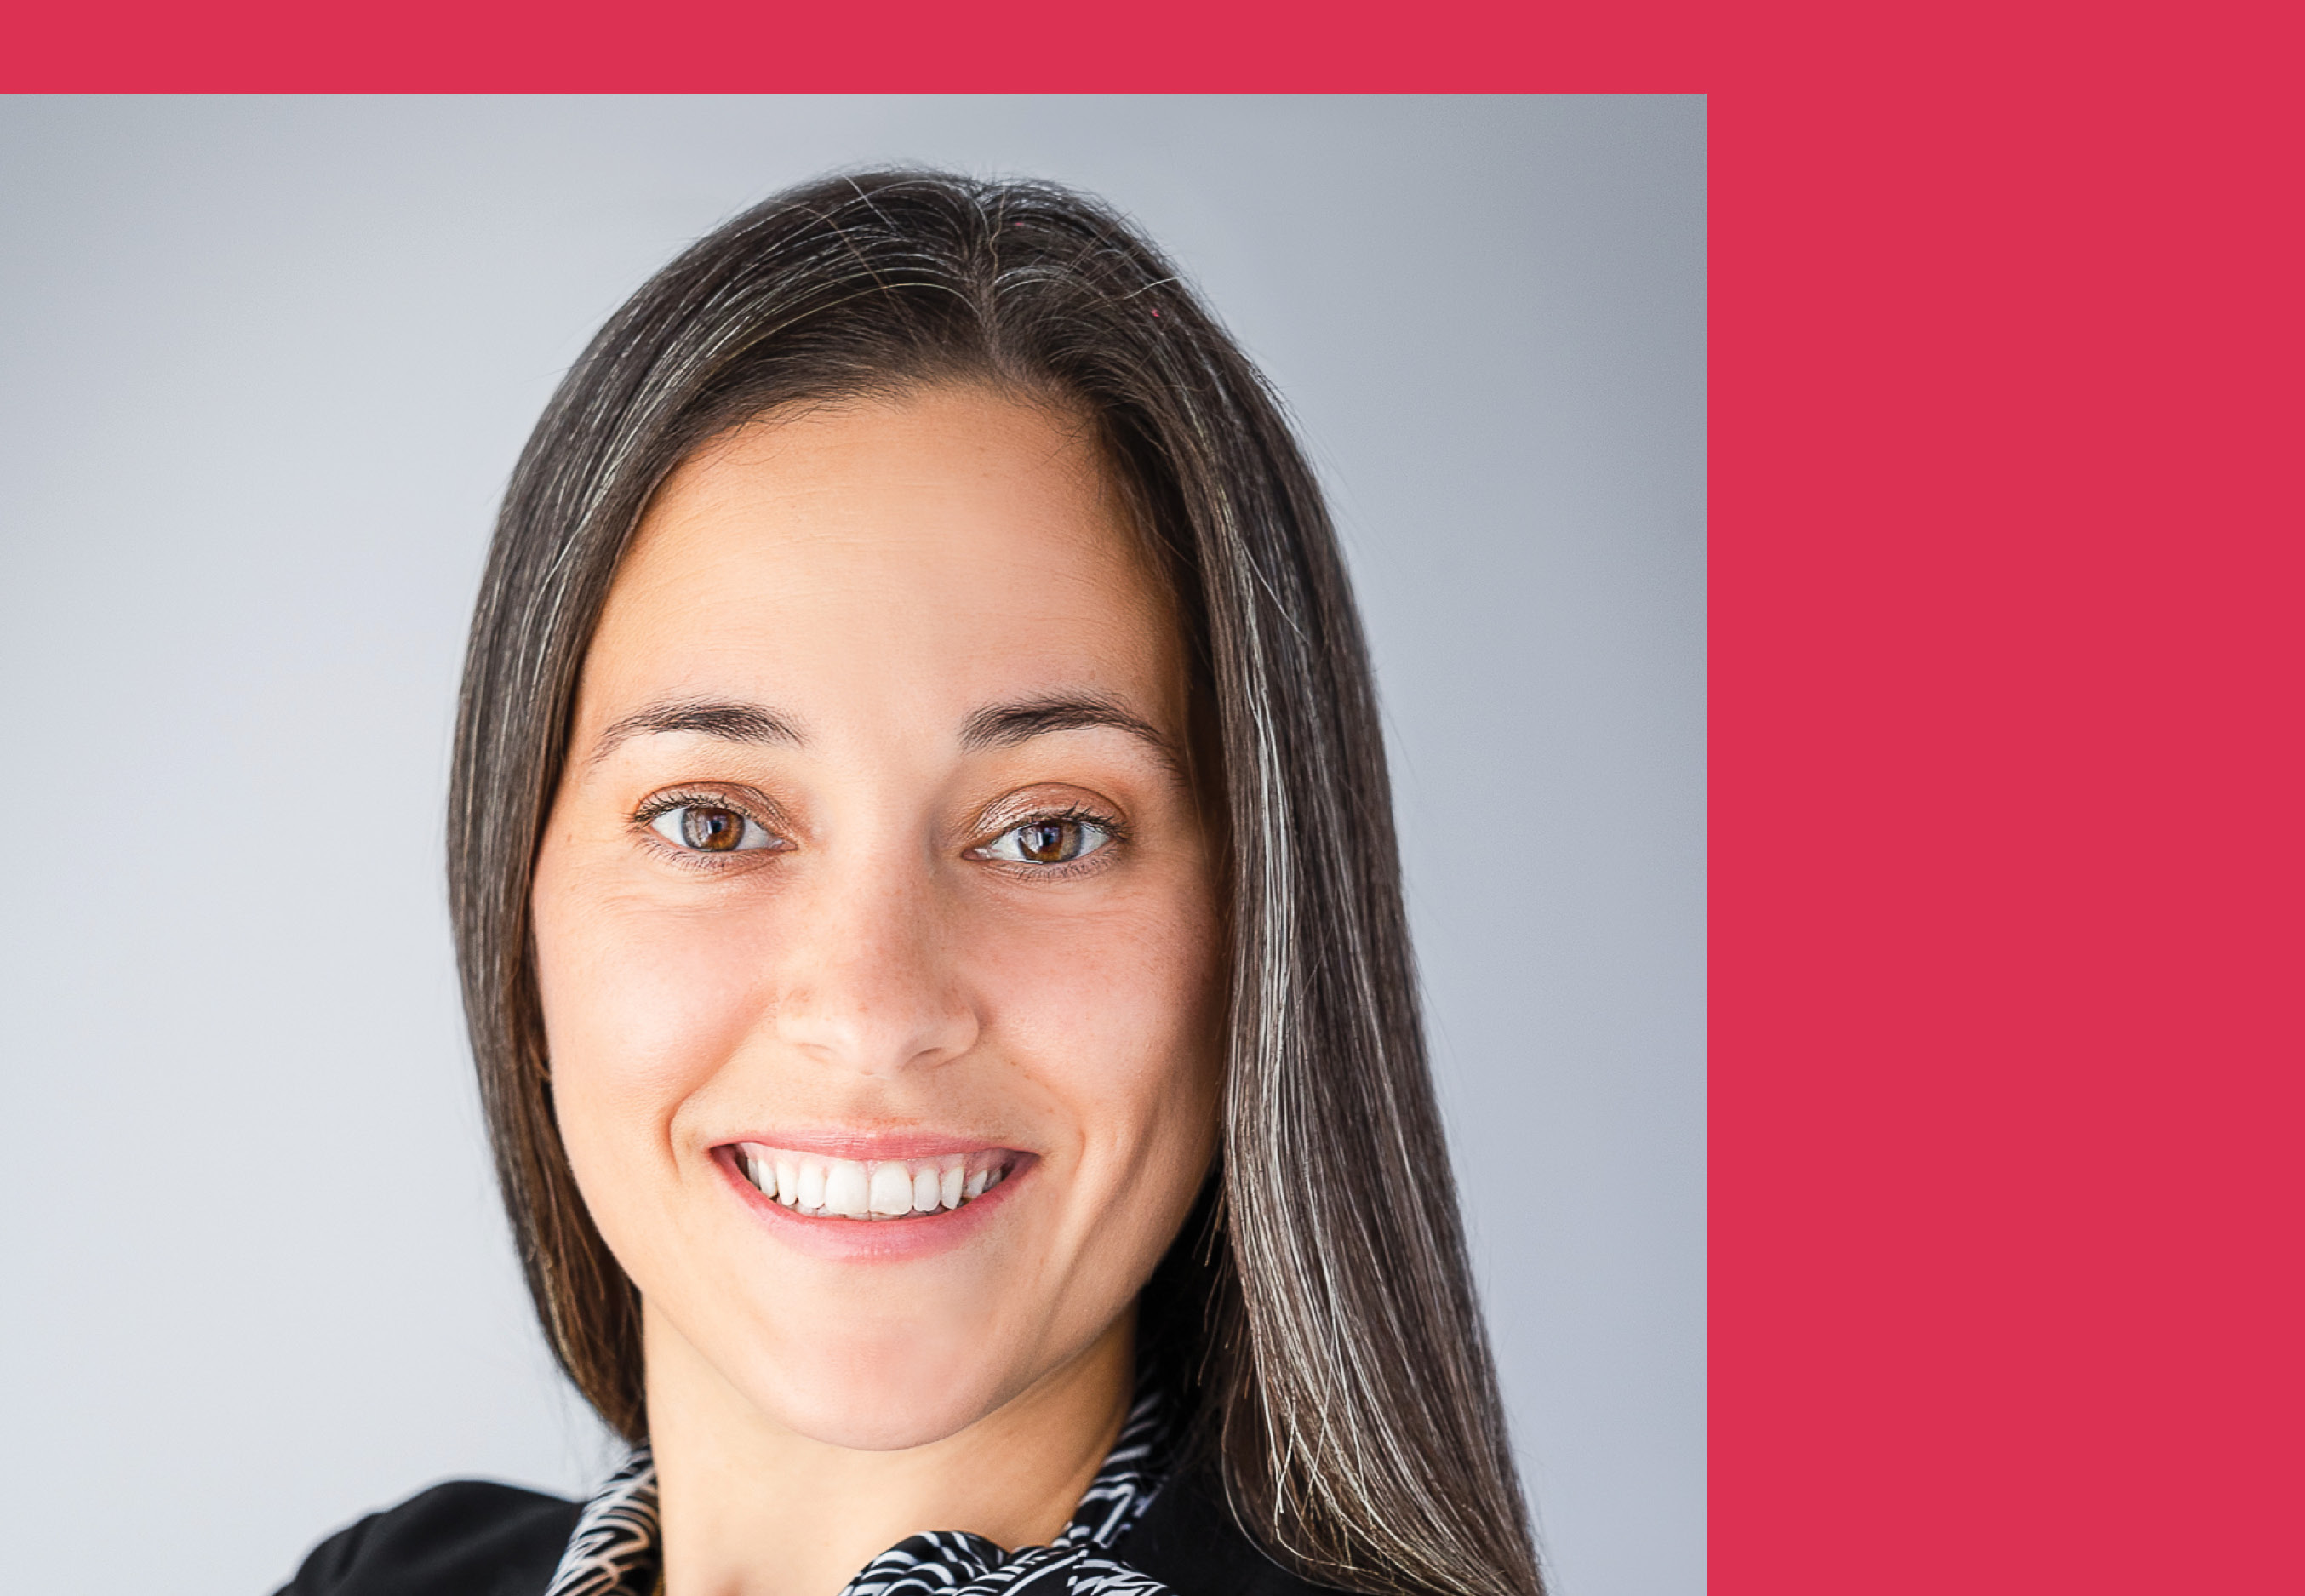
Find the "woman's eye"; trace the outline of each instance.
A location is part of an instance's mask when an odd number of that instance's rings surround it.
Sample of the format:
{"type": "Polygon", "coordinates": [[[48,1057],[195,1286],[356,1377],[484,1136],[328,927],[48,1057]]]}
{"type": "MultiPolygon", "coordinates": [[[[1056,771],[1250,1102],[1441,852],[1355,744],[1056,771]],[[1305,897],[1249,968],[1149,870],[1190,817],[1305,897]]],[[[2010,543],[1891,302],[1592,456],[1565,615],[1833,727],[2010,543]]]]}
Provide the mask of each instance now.
{"type": "Polygon", "coordinates": [[[1110,830],[1093,822],[1078,819],[1045,819],[1027,822],[1006,831],[982,851],[985,856],[1007,862],[1052,864],[1070,862],[1100,850],[1110,841],[1110,830]]]}
{"type": "Polygon", "coordinates": [[[694,852],[720,853],[759,850],[774,846],[778,839],[757,822],[741,812],[728,808],[705,804],[683,804],[662,811],[650,821],[651,830],[676,845],[694,852]]]}

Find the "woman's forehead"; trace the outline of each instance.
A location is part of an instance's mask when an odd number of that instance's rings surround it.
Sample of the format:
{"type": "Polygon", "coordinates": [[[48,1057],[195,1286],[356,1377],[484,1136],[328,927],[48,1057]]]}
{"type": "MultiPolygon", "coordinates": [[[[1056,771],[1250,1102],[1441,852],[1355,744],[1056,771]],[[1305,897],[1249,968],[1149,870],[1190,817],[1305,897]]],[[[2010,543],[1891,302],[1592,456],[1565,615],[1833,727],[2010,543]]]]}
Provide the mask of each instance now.
{"type": "Polygon", "coordinates": [[[1181,653],[1174,611],[1090,437],[1069,417],[976,387],[930,389],[904,399],[819,408],[740,429],[698,453],[666,482],[620,570],[586,664],[585,713],[617,713],[609,702],[666,693],[751,692],[816,714],[903,700],[917,713],[931,700],[1005,702],[1059,690],[1133,700],[1148,717],[1170,718],[1181,653]]]}

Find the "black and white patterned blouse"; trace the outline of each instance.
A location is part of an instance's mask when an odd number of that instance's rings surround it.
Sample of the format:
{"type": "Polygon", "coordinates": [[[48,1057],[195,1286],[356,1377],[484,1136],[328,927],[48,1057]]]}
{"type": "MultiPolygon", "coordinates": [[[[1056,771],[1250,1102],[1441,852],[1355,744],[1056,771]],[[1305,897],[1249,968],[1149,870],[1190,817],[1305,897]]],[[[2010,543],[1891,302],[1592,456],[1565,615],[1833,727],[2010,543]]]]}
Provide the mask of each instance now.
{"type": "MultiPolygon", "coordinates": [[[[941,1531],[912,1535],[872,1559],[848,1583],[840,1596],[1170,1596],[1168,1586],[1107,1555],[1152,1501],[1166,1462],[1165,1405],[1156,1389],[1140,1394],[1118,1439],[1065,1531],[1048,1545],[1008,1550],[974,1532],[941,1531]]],[[[644,1444],[584,1506],[546,1596],[651,1596],[657,1586],[660,1564],[657,1481],[652,1456],[644,1444]]]]}

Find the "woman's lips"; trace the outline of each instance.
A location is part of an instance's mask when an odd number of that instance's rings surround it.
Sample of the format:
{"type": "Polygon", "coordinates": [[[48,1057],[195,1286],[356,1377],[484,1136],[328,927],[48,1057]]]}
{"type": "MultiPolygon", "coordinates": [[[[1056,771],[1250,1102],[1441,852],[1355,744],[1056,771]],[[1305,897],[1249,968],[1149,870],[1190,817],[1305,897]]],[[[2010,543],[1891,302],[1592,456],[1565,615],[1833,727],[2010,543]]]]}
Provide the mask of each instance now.
{"type": "Polygon", "coordinates": [[[965,1209],[1016,1175],[1031,1155],[1015,1150],[981,1147],[948,1150],[921,1148],[909,1157],[840,1157],[825,1150],[745,1141],[714,1149],[744,1183],[795,1217],[845,1224],[925,1218],[965,1209]]]}

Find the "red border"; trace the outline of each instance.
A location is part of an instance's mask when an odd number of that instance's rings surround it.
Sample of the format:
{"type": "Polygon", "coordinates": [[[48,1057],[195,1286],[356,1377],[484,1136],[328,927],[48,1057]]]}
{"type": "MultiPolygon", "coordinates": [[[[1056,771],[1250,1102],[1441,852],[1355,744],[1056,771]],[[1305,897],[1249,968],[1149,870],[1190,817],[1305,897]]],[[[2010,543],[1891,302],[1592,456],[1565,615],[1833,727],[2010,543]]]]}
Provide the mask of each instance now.
{"type": "Polygon", "coordinates": [[[2235,1592],[2305,1588],[2297,1566],[2301,1089],[2300,561],[2297,138],[2269,14],[2018,9],[1910,13],[1817,39],[1789,72],[1742,58],[1711,78],[1713,368],[1714,1570],[1721,1593],[2235,1592]]]}
{"type": "Polygon", "coordinates": [[[975,9],[688,8],[668,27],[600,5],[481,13],[442,4],[323,17],[310,7],[19,16],[0,85],[20,89],[1680,89],[1709,94],[1714,177],[1714,1587],[1719,1594],[2292,1589],[2300,1382],[2301,802],[2298,230],[2290,60],[2270,9],[1864,8],[1329,11],[975,9]]]}
{"type": "Polygon", "coordinates": [[[1716,21],[1690,5],[1646,0],[1606,8],[1451,3],[1416,7],[1276,5],[1208,0],[1150,6],[1088,5],[1078,0],[1021,0],[994,7],[895,0],[868,5],[719,0],[654,10],[597,0],[516,4],[443,0],[365,8],[247,0],[234,5],[19,8],[0,60],[0,90],[146,92],[767,92],[1518,91],[1537,87],[1694,91],[1705,86],[1716,21]]]}

